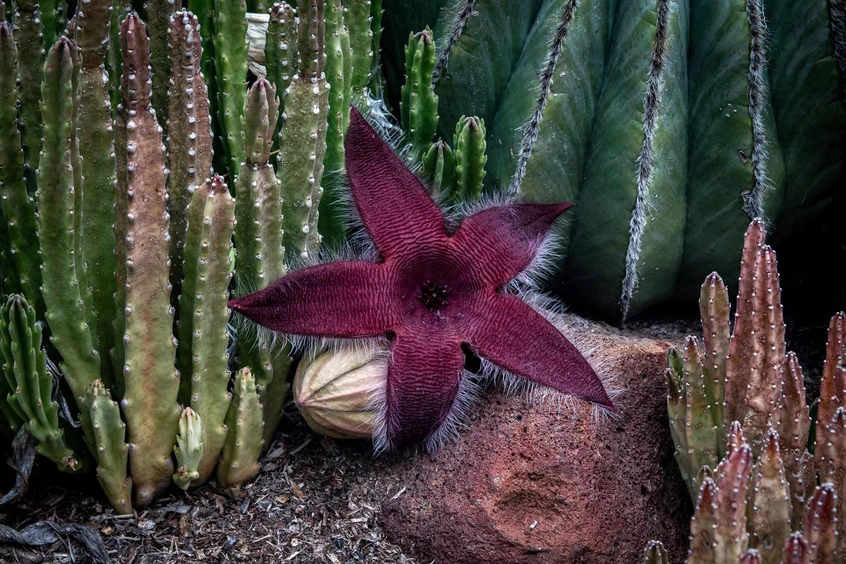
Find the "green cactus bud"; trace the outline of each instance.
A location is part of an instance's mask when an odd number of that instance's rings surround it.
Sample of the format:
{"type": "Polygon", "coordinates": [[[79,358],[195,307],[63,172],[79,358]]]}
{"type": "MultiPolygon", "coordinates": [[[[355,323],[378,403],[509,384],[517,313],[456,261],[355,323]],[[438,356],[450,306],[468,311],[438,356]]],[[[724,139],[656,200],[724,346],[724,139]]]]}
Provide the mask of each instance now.
{"type": "Polygon", "coordinates": [[[0,243],[0,251],[2,255],[4,286],[8,292],[20,291],[35,308],[39,318],[43,319],[44,306],[40,291],[41,281],[41,262],[39,241],[33,234],[37,231],[34,200],[27,191],[25,175],[25,164],[18,124],[17,98],[19,91],[16,85],[18,55],[11,28],[6,22],[0,22],[0,212],[3,222],[0,231],[4,232],[0,237],[6,244],[0,243]]]}
{"type": "Polygon", "coordinates": [[[177,298],[182,292],[184,252],[187,224],[187,212],[192,192],[210,176],[212,165],[212,147],[213,143],[208,92],[202,72],[202,43],[197,18],[185,9],[171,15],[169,31],[169,56],[173,64],[168,99],[167,129],[168,163],[168,203],[170,246],[169,254],[171,263],[170,274],[172,305],[177,306],[177,298]]]}
{"type": "Polygon", "coordinates": [[[127,476],[127,470],[129,454],[129,446],[126,442],[126,424],[122,421],[118,404],[112,400],[110,393],[100,380],[95,380],[86,389],[85,395],[80,404],[82,426],[90,449],[97,461],[96,475],[99,482],[116,513],[120,515],[132,515],[131,495],[132,491],[132,479],[127,476]]]}
{"type": "Polygon", "coordinates": [[[420,158],[430,150],[438,125],[438,98],[435,93],[432,77],[436,61],[435,54],[435,45],[430,28],[426,28],[424,31],[410,35],[406,51],[406,80],[402,89],[401,110],[401,125],[406,133],[415,158],[420,158]]]}
{"type": "Polygon", "coordinates": [[[658,541],[649,541],[645,550],[644,563],[647,564],[668,564],[668,561],[666,551],[662,543],[658,541]]]}
{"type": "Polygon", "coordinates": [[[179,299],[180,317],[177,328],[178,341],[177,366],[181,373],[181,403],[188,405],[203,419],[202,438],[204,450],[196,468],[198,475],[190,479],[197,484],[206,481],[211,474],[218,459],[226,434],[224,423],[229,404],[227,388],[229,378],[227,346],[228,337],[226,328],[229,316],[227,304],[229,281],[231,277],[231,242],[235,225],[234,214],[235,204],[222,177],[216,176],[194,190],[190,207],[185,252],[185,280],[182,294],[179,299]]]}
{"type": "Polygon", "coordinates": [[[225,488],[237,488],[254,477],[258,472],[259,466],[257,461],[263,447],[262,430],[262,407],[256,389],[255,382],[248,368],[243,368],[236,375],[231,403],[226,418],[226,424],[228,431],[220,462],[217,469],[217,481],[219,486],[225,488]]]}
{"type": "Polygon", "coordinates": [[[178,433],[176,439],[177,443],[173,450],[177,461],[177,470],[173,477],[174,483],[183,490],[187,490],[192,481],[197,480],[200,476],[198,468],[204,452],[203,431],[203,426],[200,416],[188,406],[182,412],[179,421],[178,433]]]}
{"type": "Polygon", "coordinates": [[[775,430],[770,429],[762,454],[755,466],[753,477],[754,484],[751,491],[751,511],[749,525],[751,530],[750,543],[760,554],[760,562],[767,564],[781,564],[783,548],[790,534],[791,509],[792,509],[784,468],[778,442],[779,438],[775,430]]]}
{"type": "Polygon", "coordinates": [[[247,76],[247,29],[245,0],[215,0],[214,15],[214,52],[216,72],[218,103],[218,122],[224,135],[224,144],[230,176],[237,177],[245,155],[242,124],[245,98],[245,84],[247,76]]]}
{"type": "Polygon", "coordinates": [[[332,437],[345,439],[358,438],[372,438],[376,415],[372,405],[372,397],[386,386],[387,366],[384,351],[350,347],[337,350],[330,350],[302,360],[297,368],[293,388],[295,401],[302,416],[314,431],[332,437]]]}
{"type": "MultiPolygon", "coordinates": [[[[684,374],[685,412],[686,416],[685,425],[687,436],[688,454],[690,460],[687,465],[690,469],[691,476],[695,476],[704,465],[714,469],[717,464],[718,443],[720,439],[717,427],[714,423],[711,407],[706,394],[705,379],[698,342],[694,337],[688,337],[685,342],[684,351],[684,374]]],[[[694,482],[691,486],[691,491],[696,492],[701,484],[694,482]]]]}
{"type": "MultiPolygon", "coordinates": [[[[45,52],[51,46],[41,42],[47,40],[46,36],[42,37],[42,13],[37,0],[18,0],[15,5],[15,38],[18,50],[18,76],[20,87],[20,123],[26,166],[25,174],[30,195],[34,195],[37,185],[36,176],[42,144],[41,87],[44,76],[45,52]]],[[[50,27],[45,23],[45,30],[50,27]]],[[[56,39],[54,35],[50,43],[56,39]]]]}
{"type": "Polygon", "coordinates": [[[110,20],[111,4],[108,0],[92,0],[77,9],[74,33],[81,52],[81,65],[79,79],[79,102],[77,135],[82,166],[81,184],[77,192],[81,197],[81,206],[75,213],[83,236],[78,238],[81,263],[85,265],[85,277],[92,290],[91,305],[97,316],[96,329],[101,368],[100,377],[108,387],[113,382],[113,370],[110,360],[110,352],[114,345],[114,330],[112,323],[116,314],[114,297],[115,289],[115,240],[111,222],[102,220],[114,214],[116,174],[109,86],[105,68],[110,20]]]}
{"type": "Polygon", "coordinates": [[[298,261],[317,254],[321,243],[318,231],[319,209],[322,193],[323,161],[326,149],[327,122],[329,90],[324,74],[324,3],[317,0],[299,0],[298,10],[299,18],[298,38],[299,70],[285,93],[285,114],[281,133],[277,172],[283,197],[282,211],[284,236],[283,241],[288,260],[298,261]]]}
{"type": "Polygon", "coordinates": [[[41,328],[36,322],[35,310],[19,295],[12,295],[0,309],[0,356],[3,361],[7,381],[10,375],[13,379],[9,382],[12,392],[7,398],[8,404],[15,410],[27,429],[38,441],[37,451],[56,463],[60,470],[67,472],[78,472],[85,469],[85,462],[68,444],[58,418],[58,405],[52,398],[52,377],[46,370],[45,354],[41,348],[41,328]]]}
{"type": "Polygon", "coordinates": [[[125,285],[123,308],[123,376],[125,392],[121,403],[129,431],[131,475],[135,486],[135,505],[145,507],[169,485],[173,472],[171,456],[179,415],[177,404],[179,377],[174,367],[175,343],[172,335],[173,317],[168,276],[168,231],[165,158],[161,133],[151,103],[151,83],[149,79],[149,41],[144,24],[136,14],[130,14],[122,24],[120,34],[123,60],[121,117],[118,138],[126,144],[116,147],[127,167],[121,171],[126,177],[118,189],[116,211],[126,209],[123,236],[116,237],[126,263],[121,263],[125,285]]]}
{"type": "Polygon", "coordinates": [[[431,181],[431,189],[434,194],[450,194],[454,193],[456,180],[455,173],[456,166],[455,157],[453,152],[449,145],[442,140],[438,140],[423,157],[423,161],[422,174],[423,178],[431,181]]]}
{"type": "Polygon", "coordinates": [[[462,117],[457,124],[453,142],[455,149],[456,172],[455,189],[453,197],[454,201],[469,201],[477,199],[481,196],[483,181],[486,173],[485,166],[487,162],[486,147],[486,132],[484,120],[473,117],[462,117]]]}
{"type": "Polygon", "coordinates": [[[42,261],[42,293],[47,310],[46,317],[52,332],[51,341],[63,358],[62,371],[75,398],[83,397],[86,387],[100,375],[100,358],[95,346],[95,339],[88,324],[91,314],[87,312],[79,278],[81,267],[74,253],[79,236],[76,232],[73,218],[75,205],[74,164],[71,139],[74,135],[75,70],[78,66],[78,49],[70,39],[61,36],[50,50],[44,72],[42,113],[45,117],[43,128],[44,142],[38,171],[38,237],[41,243],[42,261]]]}

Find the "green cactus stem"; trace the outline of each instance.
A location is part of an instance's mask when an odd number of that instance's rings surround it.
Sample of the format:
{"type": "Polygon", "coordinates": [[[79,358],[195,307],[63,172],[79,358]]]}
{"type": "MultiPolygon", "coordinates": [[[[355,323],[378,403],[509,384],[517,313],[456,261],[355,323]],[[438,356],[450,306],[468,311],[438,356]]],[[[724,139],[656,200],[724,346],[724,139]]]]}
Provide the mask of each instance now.
{"type": "Polygon", "coordinates": [[[449,145],[442,140],[438,140],[423,157],[422,177],[431,182],[431,189],[434,194],[450,194],[454,192],[456,179],[456,163],[455,156],[449,145]]]}
{"type": "Polygon", "coordinates": [[[44,50],[48,51],[57,39],[57,34],[62,27],[60,27],[59,16],[59,11],[62,4],[61,0],[37,0],[40,8],[41,16],[41,32],[44,50]]]}
{"type": "Polygon", "coordinates": [[[5,220],[2,227],[7,243],[3,245],[4,287],[21,292],[35,308],[39,318],[43,320],[44,308],[40,290],[41,282],[41,262],[39,241],[33,235],[36,231],[35,204],[26,187],[24,154],[21,145],[21,136],[17,126],[17,100],[18,90],[16,86],[17,68],[17,52],[12,31],[7,22],[0,22],[0,212],[5,220]]]}
{"type": "Polygon", "coordinates": [[[75,240],[79,236],[74,229],[74,172],[71,139],[74,135],[74,69],[78,64],[78,49],[70,39],[61,36],[50,50],[44,72],[42,113],[45,117],[43,128],[44,142],[38,172],[38,237],[41,244],[42,260],[42,293],[47,310],[46,317],[52,332],[51,341],[63,358],[62,371],[74,397],[81,398],[87,386],[100,375],[100,360],[93,336],[87,322],[88,316],[82,297],[79,276],[80,268],[78,257],[74,256],[75,240]]]}
{"type": "Polygon", "coordinates": [[[432,78],[436,60],[435,53],[435,45],[430,28],[426,28],[424,31],[410,35],[406,51],[406,80],[401,92],[401,125],[408,138],[414,157],[419,158],[426,154],[430,149],[437,130],[439,118],[438,111],[438,98],[435,93],[432,78]]]}
{"type": "Polygon", "coordinates": [[[197,475],[191,478],[197,484],[206,481],[211,474],[220,454],[226,434],[224,423],[229,404],[227,388],[229,380],[227,345],[228,339],[226,328],[229,316],[227,304],[229,281],[231,277],[231,254],[235,204],[223,179],[216,175],[194,190],[189,210],[185,255],[185,280],[179,300],[180,315],[177,330],[178,339],[177,366],[181,373],[180,403],[191,407],[203,420],[202,433],[203,453],[196,466],[197,475]]]}
{"type": "Polygon", "coordinates": [[[809,549],[809,562],[818,563],[834,564],[837,545],[837,497],[833,484],[825,483],[817,488],[808,505],[803,536],[807,540],[809,549]]]}
{"type": "Polygon", "coordinates": [[[20,295],[12,295],[0,309],[0,360],[2,360],[6,379],[12,392],[7,398],[8,403],[24,423],[26,429],[38,442],[37,451],[57,464],[60,470],[67,472],[77,472],[85,469],[84,461],[68,445],[58,420],[58,405],[52,398],[52,376],[47,372],[45,355],[41,347],[41,328],[36,322],[35,310],[20,295]]]}
{"type": "Polygon", "coordinates": [[[15,5],[15,38],[18,49],[18,67],[20,109],[19,115],[26,166],[25,172],[29,193],[33,196],[37,187],[36,172],[42,147],[41,86],[44,77],[45,49],[42,39],[42,15],[37,0],[18,0],[15,5]]]}
{"type": "Polygon", "coordinates": [[[96,380],[87,387],[84,399],[80,402],[82,424],[89,447],[97,461],[96,475],[99,482],[116,513],[120,515],[132,515],[131,495],[132,491],[132,479],[126,475],[129,455],[129,446],[126,442],[126,424],[122,421],[119,406],[112,398],[109,391],[100,380],[96,380]]]}
{"type": "Polygon", "coordinates": [[[352,54],[352,76],[351,87],[354,92],[362,93],[368,84],[374,56],[374,34],[372,28],[372,0],[345,0],[344,4],[346,9],[345,22],[350,34],[350,39],[352,54]]]}
{"type": "Polygon", "coordinates": [[[338,248],[343,242],[346,229],[345,210],[342,204],[344,186],[342,180],[344,168],[344,141],[349,118],[351,94],[350,78],[346,73],[351,66],[352,55],[348,44],[349,34],[344,21],[344,8],[340,0],[331,0],[326,7],[326,43],[325,48],[326,58],[325,73],[329,88],[329,103],[327,123],[326,153],[324,157],[324,168],[325,172],[323,186],[325,191],[320,207],[319,230],[324,243],[331,248],[338,248]]]}
{"type": "MultiPolygon", "coordinates": [[[[238,293],[243,294],[262,289],[285,274],[283,240],[280,184],[269,161],[272,137],[279,107],[276,90],[267,80],[259,79],[249,90],[245,109],[244,134],[248,151],[245,165],[238,179],[236,208],[237,228],[235,232],[238,293]]],[[[250,368],[264,410],[265,430],[269,440],[281,416],[281,408],[288,394],[287,378],[290,362],[287,348],[282,351],[272,350],[268,344],[244,335],[238,342],[238,355],[241,362],[250,368]]]]}
{"type": "Polygon", "coordinates": [[[838,389],[837,367],[843,362],[846,338],[846,314],[839,312],[830,320],[827,334],[826,353],[820,385],[820,398],[817,407],[817,419],[814,455],[817,468],[825,469],[826,446],[829,442],[828,433],[828,426],[831,422],[837,409],[838,389]]]}
{"type": "Polygon", "coordinates": [[[178,432],[174,454],[177,461],[177,470],[173,477],[174,483],[183,490],[187,490],[191,483],[199,478],[198,468],[204,452],[203,431],[203,425],[200,416],[188,406],[182,412],[179,421],[178,432]]]}
{"type": "Polygon", "coordinates": [[[472,117],[462,117],[457,124],[453,140],[456,164],[455,171],[455,191],[453,197],[454,201],[470,201],[478,199],[482,192],[482,185],[485,175],[485,166],[487,162],[486,147],[486,131],[483,119],[472,117]]]}
{"type": "Polygon", "coordinates": [[[187,224],[187,212],[191,198],[191,193],[211,175],[213,135],[211,127],[210,108],[207,88],[202,72],[202,43],[197,17],[184,9],[171,15],[169,25],[169,57],[173,63],[168,98],[167,128],[168,164],[168,203],[170,247],[169,254],[171,263],[170,276],[172,305],[177,306],[177,297],[181,295],[184,272],[183,266],[187,224]]]}
{"type": "Polygon", "coordinates": [[[174,367],[173,310],[171,306],[168,276],[168,230],[165,158],[160,128],[151,105],[150,54],[146,27],[137,15],[131,13],[120,26],[123,68],[122,79],[121,132],[118,137],[127,143],[116,150],[125,154],[126,193],[118,193],[119,208],[126,208],[125,237],[118,237],[118,244],[125,247],[125,300],[120,306],[124,309],[123,366],[125,391],[121,404],[129,430],[131,475],[135,486],[135,505],[145,507],[169,485],[174,470],[171,458],[179,415],[177,404],[179,377],[174,367]]]}
{"type": "Polygon", "coordinates": [[[796,356],[793,352],[787,354],[780,405],[773,415],[780,440],[780,448],[784,461],[785,475],[791,499],[791,522],[794,531],[800,527],[803,520],[806,503],[813,491],[815,483],[813,456],[808,452],[809,436],[811,421],[805,395],[804,378],[796,356]]]}
{"type": "Polygon", "coordinates": [[[245,100],[245,84],[247,77],[247,29],[245,0],[215,0],[214,9],[214,52],[216,72],[218,103],[218,121],[224,136],[223,143],[228,161],[230,178],[236,178],[245,155],[242,120],[245,100]]]}
{"type": "MultiPolygon", "coordinates": [[[[278,2],[273,4],[269,11],[270,16],[265,45],[266,77],[275,87],[281,98],[297,71],[298,61],[297,27],[296,10],[285,2],[278,2]]],[[[274,151],[278,143],[277,137],[281,124],[281,120],[276,124],[274,140],[274,151]]],[[[284,111],[284,98],[280,99],[280,111],[284,111]]]]}
{"type": "Polygon", "coordinates": [[[379,71],[381,59],[381,49],[382,21],[384,11],[382,7],[383,0],[371,0],[371,43],[373,52],[371,58],[371,90],[373,90],[374,80],[381,81],[381,74],[379,71]]]}
{"type": "Polygon", "coordinates": [[[177,2],[173,0],[144,0],[144,19],[147,25],[150,41],[153,90],[152,105],[161,124],[166,130],[169,103],[168,99],[169,81],[171,75],[170,40],[171,16],[177,9],[177,2]]]}
{"type": "Polygon", "coordinates": [[[751,530],[750,545],[760,552],[760,561],[764,564],[780,564],[784,546],[791,532],[790,526],[792,506],[779,447],[779,437],[775,430],[770,429],[760,458],[757,462],[753,474],[753,486],[751,490],[751,511],[749,525],[751,530]]]}
{"type": "Polygon", "coordinates": [[[649,541],[646,548],[643,562],[646,564],[668,564],[667,554],[663,544],[658,541],[649,541]]]}
{"type": "Polygon", "coordinates": [[[121,101],[120,91],[119,87],[122,68],[119,35],[121,22],[131,10],[131,0],[112,0],[111,4],[112,6],[109,29],[109,40],[107,56],[107,61],[111,87],[111,100],[113,119],[117,114],[117,109],[121,101]]]}
{"type": "Polygon", "coordinates": [[[725,398],[726,366],[730,336],[730,306],[727,288],[721,277],[715,272],[707,277],[701,288],[699,302],[700,316],[703,327],[703,344],[704,350],[703,367],[705,379],[706,393],[714,418],[714,422],[718,429],[718,457],[724,456],[723,441],[725,434],[725,418],[723,413],[725,398]]]}
{"type": "Polygon", "coordinates": [[[114,345],[114,330],[112,323],[116,314],[114,295],[115,291],[115,240],[111,222],[102,219],[113,215],[116,179],[109,81],[105,68],[110,25],[111,3],[107,0],[92,0],[80,5],[75,18],[75,35],[81,54],[78,119],[77,135],[82,163],[81,185],[78,190],[82,206],[74,212],[83,236],[78,238],[79,257],[84,265],[87,283],[92,289],[91,303],[97,317],[96,327],[98,348],[101,366],[100,377],[108,387],[113,382],[113,370],[110,360],[110,352],[114,345]]]}
{"type": "Polygon", "coordinates": [[[329,89],[324,74],[324,3],[317,0],[299,0],[298,7],[299,20],[298,35],[299,68],[285,94],[285,112],[281,134],[277,171],[284,197],[282,212],[284,236],[283,241],[288,261],[300,261],[317,254],[321,241],[318,231],[319,209],[322,193],[323,161],[326,149],[327,118],[329,103],[329,89]]]}
{"type": "Polygon", "coordinates": [[[226,424],[228,431],[220,462],[217,468],[217,483],[221,488],[237,488],[254,477],[259,471],[258,458],[263,447],[262,430],[262,407],[256,389],[255,382],[248,368],[242,368],[236,376],[233,391],[233,396],[226,418],[226,424]]]}

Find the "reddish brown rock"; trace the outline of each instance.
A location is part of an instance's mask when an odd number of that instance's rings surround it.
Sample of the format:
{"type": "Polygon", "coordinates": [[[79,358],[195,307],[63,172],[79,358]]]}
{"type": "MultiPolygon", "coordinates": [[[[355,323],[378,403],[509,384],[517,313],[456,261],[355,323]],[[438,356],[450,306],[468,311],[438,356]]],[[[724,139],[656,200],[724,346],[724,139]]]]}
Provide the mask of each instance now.
{"type": "Polygon", "coordinates": [[[649,539],[662,539],[673,563],[685,560],[691,505],[675,464],[666,411],[666,387],[663,377],[667,342],[632,338],[582,322],[578,332],[592,345],[594,359],[617,377],[617,385],[625,391],[614,400],[619,411],[616,419],[596,421],[588,407],[581,405],[557,408],[546,402],[533,404],[524,397],[506,397],[497,391],[489,392],[458,442],[445,447],[431,456],[418,456],[401,462],[400,479],[407,488],[397,499],[384,503],[383,525],[390,539],[423,561],[443,564],[514,563],[554,563],[571,562],[605,564],[642,562],[643,549],[649,539]]]}

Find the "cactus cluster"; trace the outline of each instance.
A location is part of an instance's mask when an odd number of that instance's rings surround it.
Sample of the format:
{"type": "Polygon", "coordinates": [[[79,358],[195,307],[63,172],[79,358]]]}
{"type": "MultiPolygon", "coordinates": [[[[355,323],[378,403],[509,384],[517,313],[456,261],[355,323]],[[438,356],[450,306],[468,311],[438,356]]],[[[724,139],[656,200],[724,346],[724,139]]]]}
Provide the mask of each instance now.
{"type": "Polygon", "coordinates": [[[258,473],[258,461],[281,419],[294,363],[288,348],[270,347],[252,331],[231,328],[228,298],[260,289],[287,273],[286,259],[296,264],[319,253],[321,241],[318,225],[324,165],[340,169],[353,85],[351,36],[368,55],[354,59],[365,68],[359,92],[378,84],[373,22],[381,11],[379,3],[312,0],[257,6],[269,15],[266,46],[267,79],[248,76],[246,1],[188,0],[190,12],[171,0],[145,3],[146,22],[123,0],[79,1],[67,26],[44,14],[59,14],[49,3],[18,0],[13,14],[0,2],[0,286],[4,298],[0,310],[0,406],[3,441],[25,431],[36,438],[39,452],[70,473],[93,467],[105,493],[118,514],[148,505],[172,483],[183,489],[199,486],[214,475],[220,487],[238,487],[258,473]],[[66,420],[54,400],[64,387],[55,385],[48,356],[56,363],[70,393],[67,403],[78,422],[66,420]],[[355,32],[344,24],[344,11],[358,14],[355,32]],[[327,25],[332,47],[347,47],[327,52],[327,25]]]}
{"type": "MultiPolygon", "coordinates": [[[[730,307],[727,288],[716,272],[707,277],[701,289],[700,306],[704,339],[688,336],[682,349],[668,350],[668,410],[678,465],[697,507],[691,526],[690,563],[802,563],[835,562],[835,555],[846,555],[846,520],[836,518],[846,512],[846,372],[844,352],[845,313],[839,313],[831,319],[815,426],[806,400],[802,370],[794,354],[786,350],[777,261],[772,249],[764,244],[765,224],[755,219],[746,232],[734,322],[730,330],[730,307]]],[[[648,549],[647,563],[651,555],[660,549],[648,549]]]]}
{"type": "MultiPolygon", "coordinates": [[[[846,68],[842,2],[773,0],[416,0],[386,3],[385,67],[389,98],[401,108],[409,93],[398,69],[409,60],[400,43],[404,35],[430,24],[434,31],[434,92],[440,100],[440,131],[444,133],[463,115],[475,115],[487,125],[485,136],[490,157],[484,189],[493,194],[504,190],[532,203],[576,202],[575,220],[564,227],[556,287],[570,300],[618,322],[672,298],[691,299],[705,275],[715,268],[727,276],[736,277],[742,235],[751,218],[763,216],[773,236],[784,240],[831,202],[845,165],[846,113],[841,85],[846,68]]],[[[414,114],[416,124],[428,118],[414,114]]]]}

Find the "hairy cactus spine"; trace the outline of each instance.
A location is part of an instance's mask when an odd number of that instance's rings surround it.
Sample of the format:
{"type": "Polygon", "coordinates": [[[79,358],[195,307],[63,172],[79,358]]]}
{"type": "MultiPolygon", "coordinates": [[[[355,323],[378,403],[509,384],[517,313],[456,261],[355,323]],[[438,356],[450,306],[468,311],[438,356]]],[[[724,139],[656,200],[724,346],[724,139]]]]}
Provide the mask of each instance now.
{"type": "Polygon", "coordinates": [[[217,468],[217,481],[220,486],[226,488],[237,488],[255,476],[259,471],[258,459],[264,442],[262,438],[262,407],[256,389],[255,382],[248,368],[242,368],[236,376],[233,391],[233,396],[226,418],[226,424],[228,431],[220,462],[217,468]]]}
{"type": "Polygon", "coordinates": [[[237,177],[245,155],[244,140],[242,136],[243,127],[242,123],[245,98],[245,84],[247,76],[247,50],[246,39],[247,29],[245,0],[215,0],[214,9],[214,52],[216,72],[218,103],[218,121],[224,136],[223,142],[228,162],[230,177],[237,177]]]}
{"type": "Polygon", "coordinates": [[[227,327],[229,312],[227,305],[229,281],[231,277],[231,259],[232,237],[235,226],[235,204],[223,179],[216,176],[194,190],[189,210],[185,255],[185,278],[182,294],[179,299],[180,315],[178,330],[177,364],[180,368],[183,392],[181,403],[189,405],[203,421],[202,430],[203,454],[193,469],[198,473],[189,479],[198,484],[208,479],[218,459],[226,434],[224,423],[229,404],[227,388],[229,378],[227,346],[228,342],[227,327]]]}
{"type": "Polygon", "coordinates": [[[170,303],[170,289],[168,279],[168,231],[165,157],[160,128],[151,105],[150,53],[146,27],[137,15],[131,13],[121,25],[122,69],[122,137],[127,143],[116,150],[125,153],[126,194],[117,194],[126,207],[125,237],[118,239],[119,245],[125,245],[125,302],[119,305],[124,308],[124,371],[125,393],[121,403],[129,430],[131,475],[135,486],[135,504],[144,507],[169,485],[173,472],[171,454],[175,439],[179,413],[176,405],[180,379],[174,368],[173,309],[170,303]]]}
{"type": "Polygon", "coordinates": [[[85,269],[87,282],[92,290],[92,306],[97,318],[96,325],[98,349],[101,363],[100,379],[109,387],[113,380],[113,371],[110,360],[110,352],[114,345],[114,329],[112,323],[116,315],[114,296],[115,290],[115,240],[111,222],[103,220],[114,215],[116,174],[108,74],[105,67],[109,34],[111,3],[107,0],[90,0],[79,5],[74,19],[76,40],[80,48],[81,58],[77,136],[82,165],[81,185],[78,189],[82,205],[75,213],[80,224],[82,236],[78,246],[85,269]]]}
{"type": "Polygon", "coordinates": [[[80,259],[75,253],[76,240],[79,236],[74,226],[75,208],[74,164],[71,139],[75,136],[74,109],[75,95],[74,68],[79,66],[76,43],[65,37],[60,37],[49,52],[44,72],[42,113],[45,117],[43,126],[44,142],[38,169],[38,238],[41,244],[42,260],[42,293],[47,310],[46,317],[52,332],[51,341],[63,358],[62,371],[75,398],[83,397],[86,387],[100,375],[100,360],[93,336],[87,322],[89,317],[82,297],[79,276],[81,268],[80,259]]]}
{"type": "Polygon", "coordinates": [[[403,129],[409,137],[408,141],[416,158],[420,158],[430,150],[439,123],[438,106],[438,98],[434,90],[432,75],[435,65],[435,46],[431,30],[427,29],[421,32],[410,35],[406,51],[406,80],[401,92],[401,122],[403,129]]]}
{"type": "Polygon", "coordinates": [[[285,197],[282,208],[284,236],[283,242],[288,260],[303,260],[316,254],[321,243],[318,231],[319,207],[322,195],[323,160],[326,149],[327,117],[329,102],[329,90],[324,73],[325,55],[324,2],[317,0],[299,0],[298,7],[299,20],[298,35],[299,68],[285,94],[285,113],[281,132],[277,172],[285,197]]]}
{"type": "Polygon", "coordinates": [[[27,429],[38,441],[37,451],[55,463],[64,472],[76,472],[85,469],[85,462],[66,442],[64,432],[60,427],[58,416],[58,404],[52,400],[53,387],[51,375],[47,373],[45,355],[41,347],[41,328],[36,322],[35,310],[19,295],[12,295],[0,309],[0,354],[6,378],[12,393],[6,398],[10,406],[15,410],[27,429]]]}
{"type": "Polygon", "coordinates": [[[120,515],[132,515],[131,495],[132,491],[132,480],[127,474],[129,446],[126,442],[126,424],[122,421],[119,406],[112,398],[109,391],[100,380],[95,380],[86,389],[84,398],[80,403],[82,425],[89,448],[97,462],[96,475],[99,482],[116,513],[120,515]]]}
{"type": "Polygon", "coordinates": [[[17,124],[17,52],[12,31],[7,22],[0,22],[0,216],[0,220],[4,220],[0,230],[4,232],[1,236],[7,244],[0,244],[0,250],[4,254],[3,264],[8,266],[9,271],[3,273],[3,286],[9,292],[20,291],[35,308],[39,318],[43,319],[44,307],[40,290],[41,282],[41,268],[40,246],[37,238],[32,235],[37,231],[34,199],[27,192],[24,155],[21,145],[21,137],[17,124]]]}
{"type": "MultiPolygon", "coordinates": [[[[170,282],[172,287],[171,302],[175,307],[182,292],[184,252],[189,205],[192,192],[211,175],[213,137],[211,125],[208,91],[202,72],[202,43],[197,17],[184,9],[170,16],[168,33],[169,43],[169,56],[172,63],[172,74],[169,85],[168,98],[167,130],[168,164],[168,203],[170,246],[170,282]]],[[[178,365],[179,370],[184,372],[186,366],[178,365]]]]}

